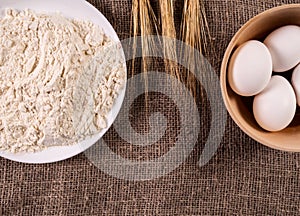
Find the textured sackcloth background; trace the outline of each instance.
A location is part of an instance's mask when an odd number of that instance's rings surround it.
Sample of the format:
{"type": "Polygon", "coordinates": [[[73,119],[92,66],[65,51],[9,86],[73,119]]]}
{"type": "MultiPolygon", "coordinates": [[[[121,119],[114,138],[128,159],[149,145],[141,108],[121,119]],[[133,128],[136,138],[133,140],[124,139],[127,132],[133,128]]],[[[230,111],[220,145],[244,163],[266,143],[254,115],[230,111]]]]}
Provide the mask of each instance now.
{"type": "MultiPolygon", "coordinates": [[[[62,162],[43,165],[31,165],[15,163],[4,159],[0,159],[0,215],[130,215],[261,215],[300,215],[300,154],[286,153],[270,149],[255,142],[242,132],[228,116],[226,132],[221,145],[216,154],[206,167],[198,168],[197,162],[202,149],[202,143],[207,133],[205,129],[199,133],[199,142],[191,155],[179,168],[167,175],[158,179],[144,182],[133,182],[113,178],[102,172],[90,163],[83,154],[62,162]]],[[[234,34],[247,20],[260,12],[272,7],[288,3],[298,3],[300,1],[282,0],[205,0],[207,17],[215,43],[216,56],[207,56],[215,69],[219,73],[220,64],[227,45],[234,34]]],[[[112,129],[105,138],[116,153],[129,158],[147,159],[165,154],[176,137],[177,126],[171,126],[161,145],[157,144],[152,148],[137,148],[126,145],[118,138],[112,129]]],[[[131,4],[131,0],[92,0],[91,2],[105,15],[115,28],[121,39],[129,37],[131,4]]],[[[172,103],[166,97],[159,95],[151,95],[151,106],[163,111],[168,118],[176,125],[172,103]]],[[[132,109],[135,110],[133,118],[136,128],[141,131],[148,127],[143,116],[143,105],[142,100],[136,102],[132,109]]],[[[176,0],[176,26],[180,23],[181,16],[182,0],[176,0]]],[[[210,114],[207,110],[202,117],[203,125],[209,125],[210,114]]],[[[209,105],[205,103],[201,106],[208,110],[209,105]]]]}

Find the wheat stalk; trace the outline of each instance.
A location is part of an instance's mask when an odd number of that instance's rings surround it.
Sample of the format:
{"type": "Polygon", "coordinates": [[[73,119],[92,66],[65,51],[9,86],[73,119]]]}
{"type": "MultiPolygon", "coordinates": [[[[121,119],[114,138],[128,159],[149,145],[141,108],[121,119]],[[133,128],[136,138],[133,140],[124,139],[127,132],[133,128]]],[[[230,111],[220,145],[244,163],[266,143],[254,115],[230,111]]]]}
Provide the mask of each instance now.
{"type": "Polygon", "coordinates": [[[158,35],[158,22],[149,0],[133,0],[132,5],[132,23],[133,21],[132,33],[134,38],[133,47],[134,50],[133,53],[132,75],[134,75],[134,65],[136,53],[137,43],[136,38],[140,32],[141,37],[142,57],[142,64],[143,74],[145,85],[145,99],[146,111],[147,113],[148,102],[147,104],[148,96],[148,79],[147,72],[151,64],[148,58],[147,60],[147,54],[151,53],[151,49],[156,49],[157,45],[153,39],[146,37],[154,34],[158,35]]]}
{"type": "Polygon", "coordinates": [[[137,45],[137,41],[136,39],[139,33],[139,0],[133,0],[132,3],[132,15],[131,20],[132,18],[131,25],[131,34],[133,38],[133,42],[132,47],[133,51],[132,62],[132,76],[134,76],[135,72],[135,61],[137,45]]]}
{"type": "MultiPolygon", "coordinates": [[[[147,39],[144,37],[151,35],[158,35],[158,22],[149,0],[132,0],[132,34],[134,38],[140,34],[142,37],[141,43],[142,49],[142,67],[144,75],[146,102],[147,100],[148,82],[147,71],[151,65],[149,60],[144,56],[152,50],[157,48],[157,44],[152,40],[147,39]]],[[[211,38],[209,32],[208,24],[206,18],[205,10],[203,0],[184,0],[183,16],[181,26],[181,39],[188,45],[198,50],[202,54],[205,50],[208,43],[211,38]]],[[[176,47],[176,33],[174,21],[174,9],[173,0],[159,0],[159,5],[161,13],[161,19],[162,35],[169,39],[163,40],[163,46],[165,59],[172,59],[176,60],[177,56],[176,47]],[[170,38],[175,40],[170,40],[170,38]]],[[[182,48],[181,53],[181,58],[185,58],[185,61],[189,62],[190,68],[186,68],[191,71],[196,71],[195,53],[189,49],[182,48]]],[[[174,76],[180,80],[182,76],[175,62],[165,60],[165,68],[174,76]]],[[[192,92],[195,97],[197,90],[196,92],[197,79],[189,72],[186,77],[187,86],[192,92]]],[[[133,45],[134,53],[133,52],[135,58],[137,44],[135,39],[133,45]]],[[[134,76],[134,61],[133,59],[132,74],[134,76]]]]}
{"type": "Polygon", "coordinates": [[[178,69],[177,65],[175,62],[177,62],[176,41],[176,32],[174,20],[174,13],[173,0],[159,0],[161,16],[162,35],[166,37],[164,38],[163,43],[164,53],[165,63],[165,67],[170,73],[170,74],[174,76],[179,80],[181,79],[179,70],[178,69]],[[172,62],[166,59],[173,59],[176,61],[172,62]]]}
{"type": "MultiPolygon", "coordinates": [[[[206,49],[208,42],[207,37],[207,33],[210,39],[209,29],[207,21],[205,11],[203,0],[185,0],[184,3],[182,24],[181,27],[181,39],[188,45],[198,50],[202,54],[206,49]]],[[[195,62],[195,53],[187,49],[182,49],[182,58],[186,58],[184,59],[191,64],[188,65],[192,66],[187,70],[193,71],[197,71],[195,65],[200,63],[195,62]]],[[[189,89],[192,91],[193,95],[196,95],[197,89],[196,90],[197,82],[195,77],[189,72],[186,79],[189,89]]]]}
{"type": "Polygon", "coordinates": [[[139,10],[140,24],[140,28],[142,39],[141,41],[142,45],[143,65],[143,72],[146,73],[148,69],[148,65],[149,61],[146,60],[145,56],[149,53],[151,53],[150,49],[155,49],[157,46],[152,38],[147,38],[147,36],[155,34],[157,35],[158,34],[157,25],[157,19],[150,3],[150,0],[139,0],[139,4],[140,8],[139,10]]]}

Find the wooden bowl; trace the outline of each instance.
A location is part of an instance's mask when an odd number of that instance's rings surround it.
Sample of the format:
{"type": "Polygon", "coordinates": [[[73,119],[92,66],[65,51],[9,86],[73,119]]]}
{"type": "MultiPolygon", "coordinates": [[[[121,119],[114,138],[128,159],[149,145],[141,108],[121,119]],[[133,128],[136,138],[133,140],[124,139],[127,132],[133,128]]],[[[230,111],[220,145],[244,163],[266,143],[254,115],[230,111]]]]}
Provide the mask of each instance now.
{"type": "Polygon", "coordinates": [[[229,113],[237,125],[248,135],[255,140],[269,147],[280,150],[295,152],[300,152],[300,110],[298,109],[295,117],[292,123],[285,129],[279,132],[267,132],[259,126],[254,118],[252,107],[253,98],[248,98],[237,95],[230,87],[227,78],[227,71],[230,58],[236,48],[245,42],[252,39],[263,41],[266,36],[279,27],[292,24],[300,26],[300,4],[291,4],[274,8],[266,11],[258,15],[250,20],[238,31],[229,44],[224,56],[221,69],[221,75],[220,77],[222,94],[226,106],[229,113]]]}

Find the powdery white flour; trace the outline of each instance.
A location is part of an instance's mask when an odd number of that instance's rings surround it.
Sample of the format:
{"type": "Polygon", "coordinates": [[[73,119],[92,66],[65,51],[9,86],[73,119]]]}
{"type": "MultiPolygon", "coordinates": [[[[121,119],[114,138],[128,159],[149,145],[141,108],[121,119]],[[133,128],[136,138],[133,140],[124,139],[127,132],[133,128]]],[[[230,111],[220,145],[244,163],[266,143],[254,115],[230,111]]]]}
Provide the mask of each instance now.
{"type": "Polygon", "coordinates": [[[97,26],[89,22],[68,19],[58,14],[49,15],[36,13],[28,10],[19,12],[8,8],[4,17],[0,19],[0,140],[0,150],[5,150],[13,152],[31,152],[38,151],[53,145],[71,145],[86,137],[97,133],[108,126],[106,117],[125,82],[126,76],[126,68],[121,47],[114,42],[97,26]]]}

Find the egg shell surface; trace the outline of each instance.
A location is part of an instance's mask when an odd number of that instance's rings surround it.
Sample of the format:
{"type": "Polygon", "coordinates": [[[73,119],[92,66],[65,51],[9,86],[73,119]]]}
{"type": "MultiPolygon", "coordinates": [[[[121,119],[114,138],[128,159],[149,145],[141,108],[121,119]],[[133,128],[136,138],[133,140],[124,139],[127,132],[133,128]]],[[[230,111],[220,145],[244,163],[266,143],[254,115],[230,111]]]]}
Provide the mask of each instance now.
{"type": "Polygon", "coordinates": [[[296,94],[297,102],[298,106],[300,106],[300,63],[294,70],[292,76],[292,83],[294,90],[296,94]]]}
{"type": "Polygon", "coordinates": [[[290,83],[283,77],[278,75],[272,77],[268,85],[259,95],[255,96],[253,104],[253,108],[254,116],[258,124],[265,130],[274,132],[282,130],[288,126],[292,121],[295,115],[296,109],[296,97],[293,89],[290,83]]]}
{"type": "Polygon", "coordinates": [[[239,46],[232,56],[230,60],[228,71],[228,81],[231,88],[238,94],[242,96],[253,96],[259,93],[266,87],[269,82],[271,78],[272,72],[272,60],[271,55],[269,51],[265,45],[261,42],[256,40],[251,40],[239,46]]]}
{"type": "Polygon", "coordinates": [[[300,27],[295,25],[288,25],[280,28],[274,31],[265,39],[264,43],[268,48],[270,52],[272,57],[273,67],[273,71],[278,72],[284,72],[289,70],[296,66],[300,61],[300,27]]]}

